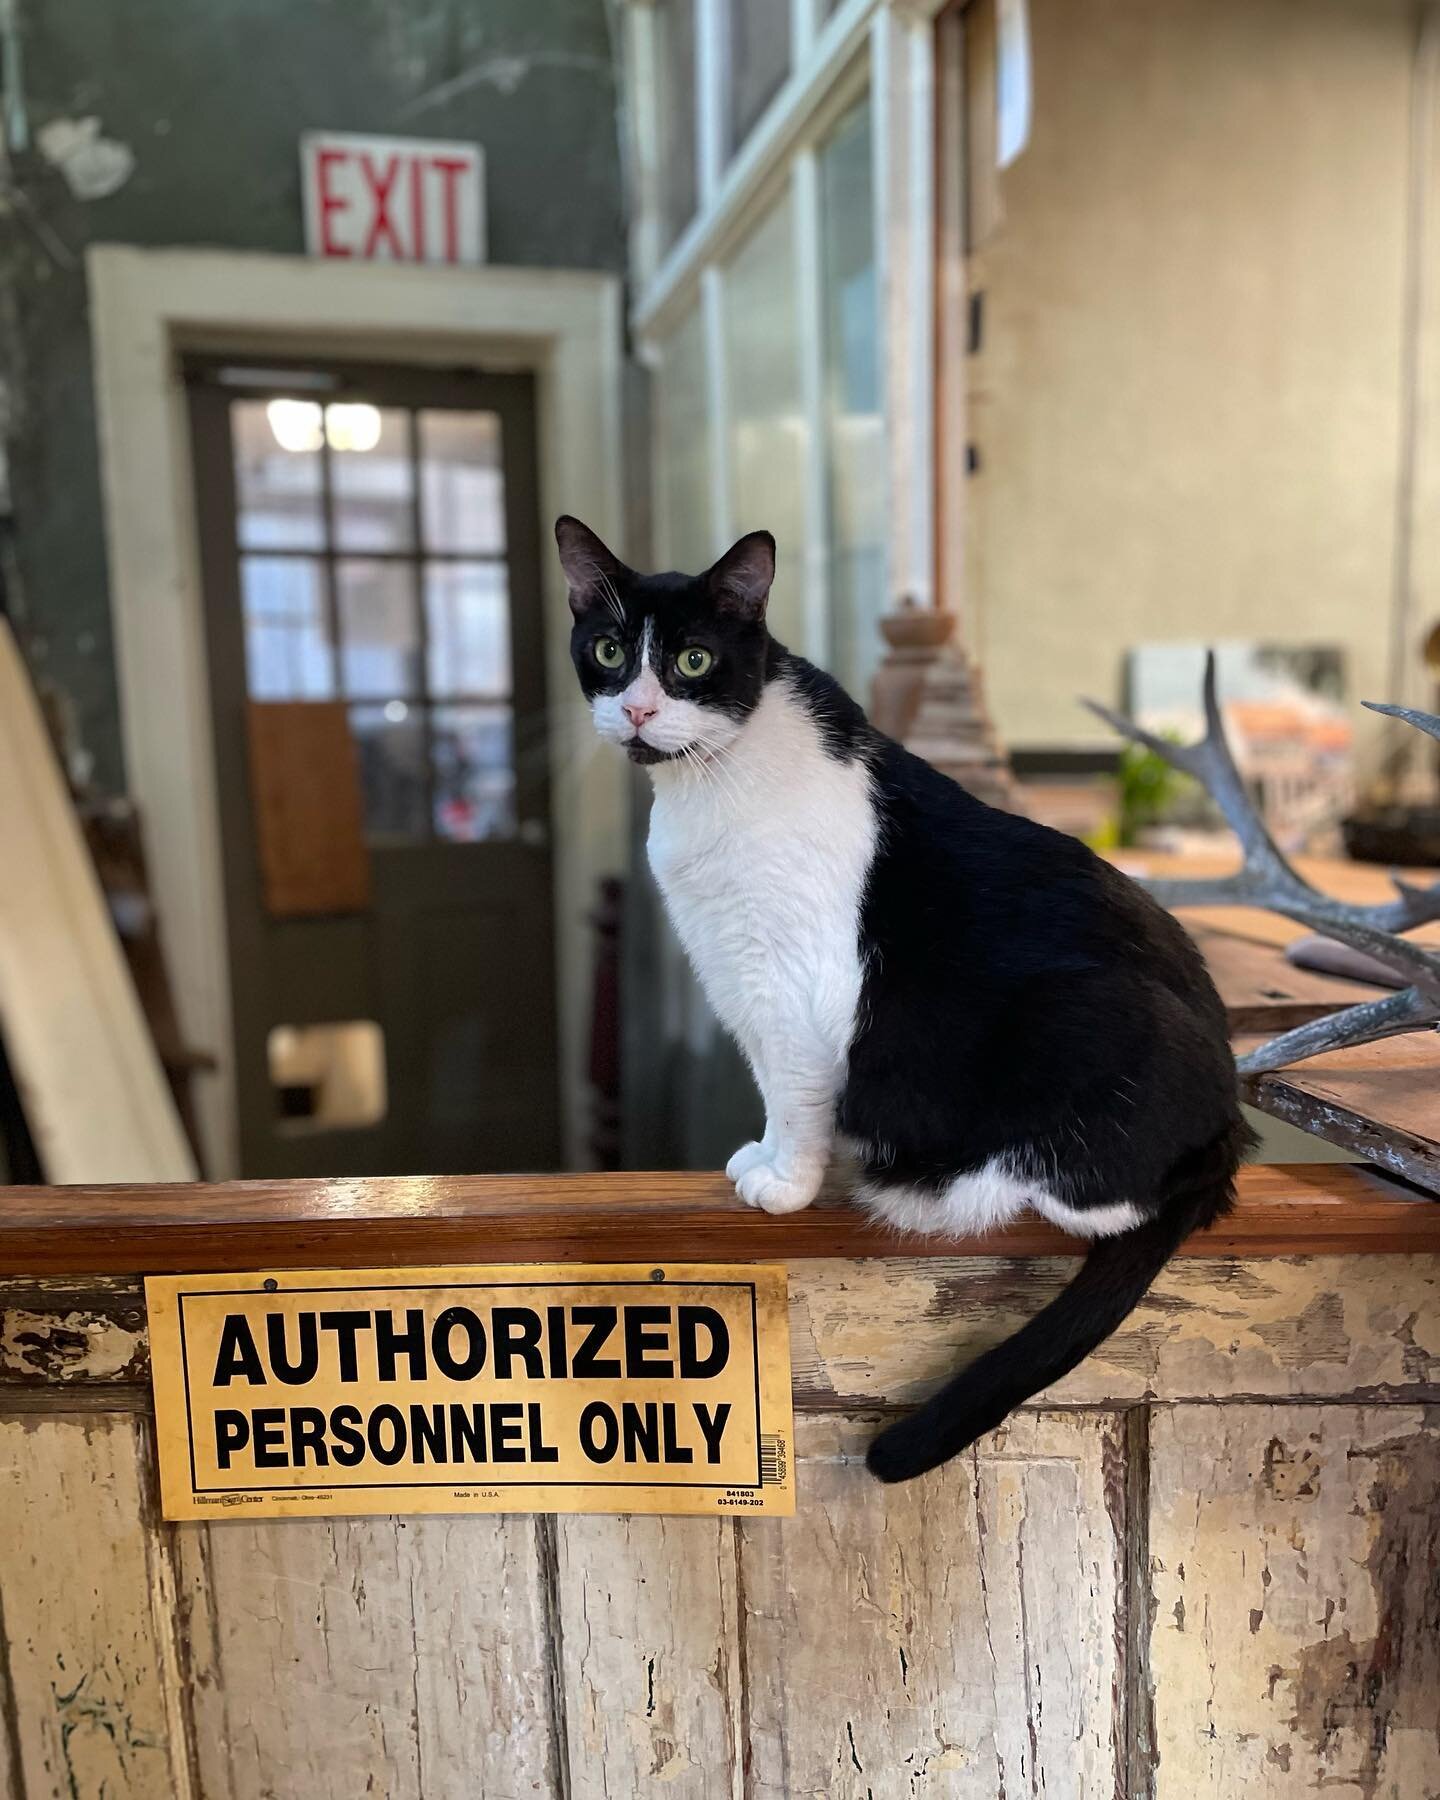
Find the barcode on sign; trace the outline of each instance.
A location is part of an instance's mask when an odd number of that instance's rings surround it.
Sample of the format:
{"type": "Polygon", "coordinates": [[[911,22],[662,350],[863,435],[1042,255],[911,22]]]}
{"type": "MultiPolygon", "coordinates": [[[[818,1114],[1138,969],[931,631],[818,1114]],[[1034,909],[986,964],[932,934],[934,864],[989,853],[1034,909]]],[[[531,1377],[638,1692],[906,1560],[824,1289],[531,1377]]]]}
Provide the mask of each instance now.
{"type": "Polygon", "coordinates": [[[760,1440],[761,1486],[783,1484],[787,1474],[786,1447],[784,1439],[778,1435],[766,1434],[760,1440]]]}

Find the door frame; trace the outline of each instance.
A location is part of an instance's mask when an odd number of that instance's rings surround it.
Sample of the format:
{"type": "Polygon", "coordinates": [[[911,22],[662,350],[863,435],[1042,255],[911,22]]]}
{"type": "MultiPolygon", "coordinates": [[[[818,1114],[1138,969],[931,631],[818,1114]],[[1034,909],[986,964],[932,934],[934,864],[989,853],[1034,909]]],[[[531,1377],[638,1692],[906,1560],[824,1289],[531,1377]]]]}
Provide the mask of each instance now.
{"type": "MultiPolygon", "coordinates": [[[[532,371],[536,378],[542,520],[573,511],[624,553],[622,471],[622,304],[619,278],[599,272],[342,263],[280,255],[96,245],[87,251],[102,488],[128,788],[140,807],[181,1021],[188,1040],[216,1054],[217,1069],[197,1083],[197,1109],[211,1177],[226,1178],[239,1168],[227,936],[189,428],[181,366],[185,352],[368,359],[415,365],[461,363],[532,371]]],[[[560,698],[573,692],[566,593],[557,561],[545,560],[545,591],[562,1133],[567,1164],[581,1166],[587,1130],[590,914],[599,877],[622,872],[626,848],[624,771],[616,759],[597,756],[573,770],[575,719],[560,698]]]]}

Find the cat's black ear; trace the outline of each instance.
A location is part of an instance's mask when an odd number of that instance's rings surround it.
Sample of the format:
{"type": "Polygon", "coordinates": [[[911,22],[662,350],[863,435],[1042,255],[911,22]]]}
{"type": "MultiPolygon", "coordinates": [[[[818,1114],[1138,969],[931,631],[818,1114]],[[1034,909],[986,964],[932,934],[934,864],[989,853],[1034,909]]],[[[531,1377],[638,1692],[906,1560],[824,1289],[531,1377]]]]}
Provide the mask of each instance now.
{"type": "Polygon", "coordinates": [[[763,618],[775,572],[776,550],[774,537],[767,531],[754,531],[739,539],[709,570],[706,577],[708,589],[718,609],[748,621],[757,622],[763,618]]]}
{"type": "Polygon", "coordinates": [[[568,582],[570,607],[576,618],[584,617],[592,607],[609,599],[618,604],[615,598],[620,583],[630,577],[631,572],[590,528],[572,516],[564,515],[557,519],[554,529],[561,563],[568,582]]]}

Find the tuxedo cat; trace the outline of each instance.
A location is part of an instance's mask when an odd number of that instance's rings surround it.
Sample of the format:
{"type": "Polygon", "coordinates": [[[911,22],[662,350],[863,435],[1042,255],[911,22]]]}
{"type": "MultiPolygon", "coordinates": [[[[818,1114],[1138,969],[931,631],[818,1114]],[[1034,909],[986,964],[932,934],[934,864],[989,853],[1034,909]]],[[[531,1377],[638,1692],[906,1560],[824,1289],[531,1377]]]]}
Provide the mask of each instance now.
{"type": "Polygon", "coordinates": [[[726,1170],[745,1202],[781,1214],[815,1199],[838,1135],[859,1162],[863,1203],[905,1231],[979,1233],[1030,1210],[1093,1243],[1074,1282],[1011,1339],[983,1355],[915,1414],[883,1431],[869,1451],[869,1467],[885,1481],[906,1480],[946,1461],[1074,1367],[1127,1316],[1181,1240],[1226,1210],[1249,1134],[1241,1118],[1223,1008],[1191,939],[1136,885],[1070,837],[988,806],[874,729],[840,685],[770,637],[765,620],[776,546],[764,531],[745,536],[703,575],[637,575],[580,522],[564,516],[555,528],[573,610],[572,657],[598,733],[651,771],[655,791],[647,851],[670,917],[714,1010],[748,1057],[766,1106],[764,1137],[737,1150],[726,1170]]]}

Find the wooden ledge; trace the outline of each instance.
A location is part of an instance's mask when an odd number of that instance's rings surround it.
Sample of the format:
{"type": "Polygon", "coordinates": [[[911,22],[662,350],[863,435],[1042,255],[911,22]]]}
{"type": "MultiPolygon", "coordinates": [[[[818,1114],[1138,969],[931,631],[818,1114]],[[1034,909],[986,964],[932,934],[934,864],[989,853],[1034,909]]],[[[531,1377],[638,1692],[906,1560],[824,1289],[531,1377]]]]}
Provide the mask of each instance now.
{"type": "MultiPolygon", "coordinates": [[[[136,1187],[0,1188],[0,1276],[101,1275],[501,1262],[790,1261],[807,1258],[1058,1256],[1080,1254],[1084,1244],[1037,1220],[973,1239],[903,1236],[875,1224],[840,1198],[785,1217],[769,1218],[744,1207],[720,1174],[629,1173],[603,1175],[310,1180],[136,1187]]],[[[1440,1255],[1440,1205],[1353,1164],[1250,1167],[1242,1172],[1239,1206],[1230,1218],[1187,1242],[1183,1255],[1252,1257],[1412,1252],[1440,1255]]]]}

